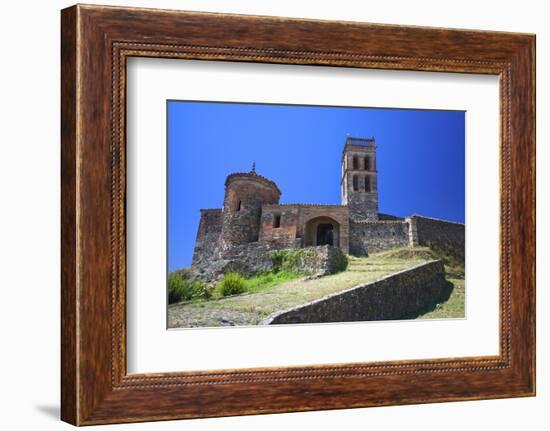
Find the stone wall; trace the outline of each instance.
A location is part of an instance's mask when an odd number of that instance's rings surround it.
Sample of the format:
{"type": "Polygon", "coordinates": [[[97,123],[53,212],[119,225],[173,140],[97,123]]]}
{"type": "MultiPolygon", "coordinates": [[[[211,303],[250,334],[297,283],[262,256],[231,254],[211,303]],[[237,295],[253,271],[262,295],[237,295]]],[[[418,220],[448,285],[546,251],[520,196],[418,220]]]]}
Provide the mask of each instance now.
{"type": "Polygon", "coordinates": [[[452,222],[415,215],[408,218],[411,225],[411,245],[417,245],[428,246],[436,251],[439,251],[464,261],[465,255],[465,224],[452,222]]]}
{"type": "Polygon", "coordinates": [[[444,267],[442,261],[431,261],[386,277],[377,281],[355,287],[288,310],[275,313],[264,320],[262,324],[323,323],[386,320],[396,320],[415,317],[424,312],[433,309],[435,305],[448,299],[453,286],[445,280],[444,267]]]}
{"type": "Polygon", "coordinates": [[[251,173],[238,173],[227,176],[223,212],[223,221],[220,239],[220,249],[222,253],[234,246],[257,241],[259,237],[262,205],[278,203],[281,194],[275,183],[261,176],[251,173]]]}
{"type": "Polygon", "coordinates": [[[334,273],[347,269],[347,258],[338,247],[327,246],[309,247],[301,248],[300,240],[290,240],[284,243],[255,242],[236,246],[221,257],[213,253],[211,258],[197,261],[190,269],[190,274],[193,278],[197,278],[207,281],[215,281],[227,272],[236,272],[247,277],[260,273],[278,269],[312,275],[320,276],[334,273]],[[282,251],[282,260],[278,266],[273,254],[278,251],[282,251]]]}
{"type": "Polygon", "coordinates": [[[193,263],[191,270],[192,276],[209,282],[215,281],[222,275],[229,272],[237,272],[245,276],[248,276],[263,272],[270,271],[273,267],[273,263],[271,253],[277,250],[285,250],[290,251],[300,247],[301,245],[299,240],[289,240],[289,241],[277,244],[265,242],[255,242],[233,246],[232,248],[223,253],[215,252],[208,258],[203,259],[193,263]]]}
{"type": "Polygon", "coordinates": [[[409,225],[406,221],[392,220],[387,221],[369,222],[350,222],[350,254],[358,256],[367,255],[370,253],[398,247],[403,247],[409,245],[409,225]]]}
{"type": "Polygon", "coordinates": [[[342,179],[341,183],[342,191],[342,204],[347,205],[349,209],[350,217],[351,221],[373,221],[378,219],[378,192],[376,164],[376,146],[373,138],[361,138],[347,137],[342,156],[342,179]],[[354,186],[354,176],[357,180],[354,186]]]}
{"type": "Polygon", "coordinates": [[[194,266],[201,262],[211,260],[216,251],[222,227],[222,209],[202,209],[194,250],[192,262],[194,266]]]}
{"type": "Polygon", "coordinates": [[[345,270],[348,264],[347,258],[339,248],[327,245],[320,246],[301,248],[288,253],[284,258],[282,264],[282,269],[289,271],[320,276],[336,273],[345,270]]]}

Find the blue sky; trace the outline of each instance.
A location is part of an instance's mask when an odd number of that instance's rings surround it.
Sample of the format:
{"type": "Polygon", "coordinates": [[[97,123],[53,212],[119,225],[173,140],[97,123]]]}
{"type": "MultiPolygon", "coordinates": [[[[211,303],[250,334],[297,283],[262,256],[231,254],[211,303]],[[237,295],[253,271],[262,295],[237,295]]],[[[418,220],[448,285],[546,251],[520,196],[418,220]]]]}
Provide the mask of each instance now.
{"type": "Polygon", "coordinates": [[[222,207],[225,177],[232,172],[248,172],[255,160],[258,173],[274,180],[282,191],[281,203],[305,203],[340,204],[340,167],[341,153],[347,135],[358,137],[376,137],[377,150],[379,212],[406,216],[414,213],[464,223],[465,213],[465,113],[461,111],[441,111],[284,105],[167,101],[168,151],[168,271],[190,265],[201,209],[222,207]]]}

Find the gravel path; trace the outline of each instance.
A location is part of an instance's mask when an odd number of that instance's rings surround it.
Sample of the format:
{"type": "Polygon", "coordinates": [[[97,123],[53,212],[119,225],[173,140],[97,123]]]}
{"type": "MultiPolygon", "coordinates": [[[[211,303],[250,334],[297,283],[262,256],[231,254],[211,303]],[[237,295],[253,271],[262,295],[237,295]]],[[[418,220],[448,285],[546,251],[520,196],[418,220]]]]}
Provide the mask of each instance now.
{"type": "Polygon", "coordinates": [[[168,307],[168,328],[198,327],[210,327],[233,326],[256,325],[260,319],[257,313],[249,313],[240,311],[217,308],[199,307],[186,307],[183,303],[168,307]]]}

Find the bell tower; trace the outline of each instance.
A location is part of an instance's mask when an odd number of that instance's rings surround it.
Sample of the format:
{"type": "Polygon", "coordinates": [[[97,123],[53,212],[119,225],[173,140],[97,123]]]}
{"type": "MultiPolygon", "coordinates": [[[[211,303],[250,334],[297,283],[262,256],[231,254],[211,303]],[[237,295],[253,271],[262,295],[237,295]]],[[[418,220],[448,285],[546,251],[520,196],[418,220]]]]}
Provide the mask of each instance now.
{"type": "Polygon", "coordinates": [[[374,137],[370,138],[357,138],[348,136],[343,149],[342,158],[342,176],[341,183],[342,205],[348,206],[351,221],[374,221],[378,220],[378,195],[376,161],[376,146],[374,137]]]}

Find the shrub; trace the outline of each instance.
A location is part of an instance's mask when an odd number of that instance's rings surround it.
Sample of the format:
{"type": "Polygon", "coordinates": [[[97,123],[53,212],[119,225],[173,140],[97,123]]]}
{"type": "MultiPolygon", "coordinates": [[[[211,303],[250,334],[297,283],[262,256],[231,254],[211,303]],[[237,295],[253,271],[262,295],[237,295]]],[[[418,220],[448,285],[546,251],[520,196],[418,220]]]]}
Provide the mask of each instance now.
{"type": "Polygon", "coordinates": [[[346,255],[342,253],[338,253],[336,257],[336,262],[333,269],[333,273],[344,271],[347,269],[349,263],[349,259],[346,255]]]}
{"type": "Polygon", "coordinates": [[[209,285],[205,283],[199,281],[195,281],[194,284],[194,290],[196,293],[196,297],[204,299],[209,299],[211,298],[213,293],[214,287],[213,285],[209,285]]]}
{"type": "Polygon", "coordinates": [[[179,273],[172,273],[168,275],[168,300],[169,304],[191,300],[197,298],[203,298],[207,299],[211,297],[211,289],[204,283],[198,280],[191,281],[181,274],[179,273]]]}
{"type": "Polygon", "coordinates": [[[189,288],[189,284],[187,280],[183,278],[180,274],[172,273],[168,275],[168,301],[170,304],[182,301],[190,298],[191,296],[189,288]]]}
{"type": "Polygon", "coordinates": [[[216,293],[220,296],[226,296],[238,294],[242,293],[246,291],[246,281],[240,274],[233,272],[229,272],[231,273],[226,273],[216,287],[216,293]]]}
{"type": "Polygon", "coordinates": [[[288,254],[289,253],[283,250],[278,250],[271,253],[271,259],[273,267],[273,272],[279,272],[282,268],[285,259],[288,254]]]}

